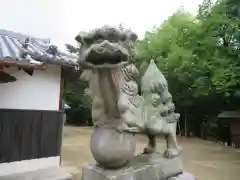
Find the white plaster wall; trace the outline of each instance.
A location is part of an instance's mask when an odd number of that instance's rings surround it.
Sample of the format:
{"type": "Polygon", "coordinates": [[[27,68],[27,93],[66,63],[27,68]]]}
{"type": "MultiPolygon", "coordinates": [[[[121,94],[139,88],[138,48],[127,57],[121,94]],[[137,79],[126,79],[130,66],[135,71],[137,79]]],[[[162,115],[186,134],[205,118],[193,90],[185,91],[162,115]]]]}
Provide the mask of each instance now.
{"type": "Polygon", "coordinates": [[[22,70],[20,71],[15,67],[7,68],[3,70],[16,77],[17,81],[15,82],[0,84],[0,109],[20,109],[43,110],[59,110],[59,99],[61,75],[61,67],[54,65],[48,65],[45,70],[41,71],[42,70],[35,70],[32,76],[28,75],[27,73],[22,70]]]}

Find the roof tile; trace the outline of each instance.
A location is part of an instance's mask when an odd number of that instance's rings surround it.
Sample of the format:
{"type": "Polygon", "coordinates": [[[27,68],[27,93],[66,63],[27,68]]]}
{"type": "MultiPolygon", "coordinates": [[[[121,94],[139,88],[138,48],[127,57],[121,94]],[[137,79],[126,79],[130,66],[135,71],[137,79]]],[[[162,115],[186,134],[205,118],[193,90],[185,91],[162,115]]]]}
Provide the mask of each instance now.
{"type": "Polygon", "coordinates": [[[48,63],[53,64],[57,64],[65,66],[76,66],[77,56],[73,55],[69,53],[65,53],[60,51],[54,46],[50,45],[50,43],[49,39],[44,39],[36,38],[21,34],[10,31],[0,29],[0,60],[9,61],[18,61],[18,62],[23,60],[26,61],[26,60],[31,64],[48,63]],[[56,52],[51,54],[51,51],[48,50],[54,47],[57,51],[56,52]]]}

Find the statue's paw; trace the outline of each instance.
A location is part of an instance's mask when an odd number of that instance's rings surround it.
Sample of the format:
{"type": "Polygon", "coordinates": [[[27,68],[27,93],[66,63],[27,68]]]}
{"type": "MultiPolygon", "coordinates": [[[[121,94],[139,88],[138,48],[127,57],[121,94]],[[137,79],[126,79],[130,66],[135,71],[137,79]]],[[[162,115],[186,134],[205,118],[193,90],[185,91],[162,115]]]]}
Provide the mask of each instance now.
{"type": "Polygon", "coordinates": [[[182,149],[181,147],[177,147],[177,148],[166,149],[164,153],[164,157],[171,158],[179,155],[182,149]]]}
{"type": "Polygon", "coordinates": [[[146,147],[145,149],[144,147],[143,154],[148,154],[155,153],[156,152],[156,148],[150,147],[146,147]]]}
{"type": "Polygon", "coordinates": [[[116,127],[116,130],[119,132],[127,131],[128,132],[134,133],[139,132],[139,129],[135,127],[130,127],[126,124],[124,123],[119,125],[116,127]]]}
{"type": "Polygon", "coordinates": [[[130,130],[130,128],[125,125],[121,125],[117,127],[116,128],[117,132],[123,133],[121,132],[126,131],[130,130]]]}

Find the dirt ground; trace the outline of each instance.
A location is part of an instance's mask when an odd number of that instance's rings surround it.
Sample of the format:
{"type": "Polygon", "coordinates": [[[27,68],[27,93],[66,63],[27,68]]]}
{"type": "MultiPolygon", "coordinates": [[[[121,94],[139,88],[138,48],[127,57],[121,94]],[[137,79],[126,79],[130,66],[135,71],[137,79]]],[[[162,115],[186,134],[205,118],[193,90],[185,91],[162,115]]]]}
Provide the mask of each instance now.
{"type": "MultiPolygon", "coordinates": [[[[214,142],[206,141],[194,138],[186,138],[180,137],[178,140],[180,145],[183,147],[183,162],[185,170],[192,173],[200,180],[240,180],[240,149],[235,149],[226,147],[222,147],[214,142]]],[[[86,166],[90,163],[94,163],[94,159],[92,158],[90,150],[89,145],[90,136],[92,131],[91,128],[83,127],[72,127],[66,126],[64,129],[63,154],[63,166],[65,170],[73,174],[75,180],[80,180],[82,167],[86,166]]],[[[137,136],[137,153],[141,152],[147,141],[146,137],[141,136],[137,136]]],[[[158,146],[161,152],[165,149],[165,140],[159,137],[158,142],[158,146]]]]}

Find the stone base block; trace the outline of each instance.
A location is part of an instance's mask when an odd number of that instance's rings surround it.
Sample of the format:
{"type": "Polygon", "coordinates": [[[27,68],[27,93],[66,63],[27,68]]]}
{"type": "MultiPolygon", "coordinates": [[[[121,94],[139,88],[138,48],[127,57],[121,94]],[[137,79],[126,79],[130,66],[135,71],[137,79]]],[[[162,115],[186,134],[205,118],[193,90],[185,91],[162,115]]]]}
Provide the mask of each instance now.
{"type": "Polygon", "coordinates": [[[0,180],[71,180],[72,178],[71,174],[67,173],[64,171],[63,171],[61,167],[53,167],[51,168],[43,169],[36,171],[31,171],[19,174],[13,174],[5,176],[0,176],[0,180]]]}
{"type": "Polygon", "coordinates": [[[160,154],[155,154],[151,155],[139,155],[135,157],[134,158],[129,164],[128,166],[121,169],[113,170],[105,169],[97,165],[91,165],[86,168],[83,169],[83,175],[82,180],[165,180],[169,179],[171,180],[176,180],[175,179],[170,179],[170,178],[174,177],[179,178],[177,180],[195,180],[193,179],[186,179],[184,176],[182,162],[180,157],[177,157],[170,159],[163,158],[160,154]]]}

